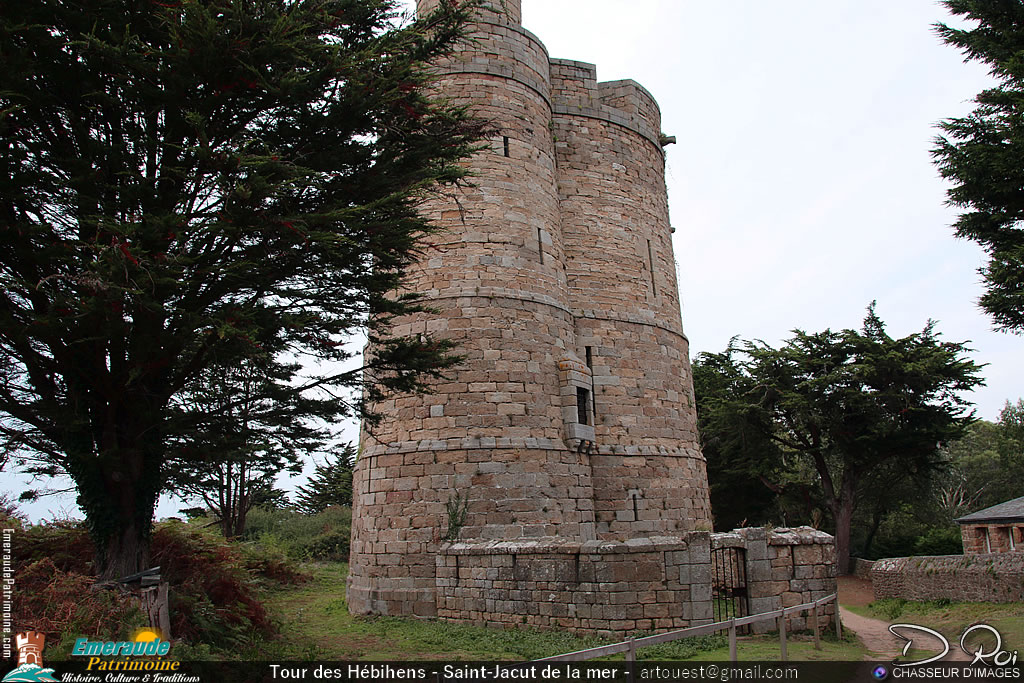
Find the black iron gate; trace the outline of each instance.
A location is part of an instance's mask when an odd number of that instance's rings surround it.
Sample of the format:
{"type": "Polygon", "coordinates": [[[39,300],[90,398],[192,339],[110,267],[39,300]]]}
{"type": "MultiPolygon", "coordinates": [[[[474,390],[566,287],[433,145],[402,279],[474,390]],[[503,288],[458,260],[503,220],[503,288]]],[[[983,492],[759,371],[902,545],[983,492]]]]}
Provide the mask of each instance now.
{"type": "Polygon", "coordinates": [[[749,615],[745,553],[743,548],[726,547],[712,550],[711,554],[712,572],[712,597],[715,621],[725,621],[732,618],[749,615]]]}

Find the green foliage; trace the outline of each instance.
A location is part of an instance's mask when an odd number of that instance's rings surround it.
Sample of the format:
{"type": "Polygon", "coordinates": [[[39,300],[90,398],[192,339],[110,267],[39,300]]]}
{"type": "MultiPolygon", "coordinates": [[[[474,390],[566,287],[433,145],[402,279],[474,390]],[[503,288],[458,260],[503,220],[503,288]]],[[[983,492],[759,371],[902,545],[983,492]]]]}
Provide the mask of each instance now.
{"type": "Polygon", "coordinates": [[[7,4],[0,16],[0,139],[0,292],[0,435],[30,470],[47,475],[66,473],[74,480],[95,543],[98,569],[108,579],[145,568],[153,510],[171,455],[202,464],[223,454],[213,447],[220,426],[240,424],[229,402],[207,415],[208,401],[188,397],[211,386],[213,370],[259,362],[278,402],[287,394],[317,403],[326,415],[359,413],[386,391],[413,392],[455,362],[448,343],[425,336],[391,337],[393,317],[423,309],[413,296],[395,296],[430,227],[416,207],[426,194],[462,181],[467,170],[458,163],[475,149],[487,126],[447,103],[427,100],[428,62],[444,54],[460,35],[472,3],[442,3],[439,11],[408,26],[395,27],[395,0],[252,0],[242,3],[100,1],[83,7],[59,0],[7,4]],[[376,349],[363,368],[335,370],[353,355],[343,342],[362,329],[376,349]],[[289,368],[296,357],[324,372],[289,368]],[[362,399],[346,401],[349,389],[362,389],[362,399]]]}
{"type": "Polygon", "coordinates": [[[748,407],[739,399],[751,389],[751,379],[742,372],[734,339],[723,354],[701,353],[693,361],[692,372],[702,452],[706,458],[714,525],[717,530],[728,530],[745,525],[757,525],[779,520],[783,516],[781,496],[794,488],[783,480],[793,480],[784,464],[784,456],[779,446],[750,417],[748,407]]]}
{"type": "Polygon", "coordinates": [[[964,356],[967,350],[963,344],[940,341],[931,322],[920,332],[897,340],[889,336],[871,304],[862,330],[826,331],[812,335],[799,330],[777,350],[761,342],[746,342],[740,347],[732,346],[724,356],[730,362],[718,364],[719,382],[731,388],[720,389],[712,405],[726,420],[705,422],[705,443],[715,439],[732,444],[721,452],[732,459],[738,469],[762,478],[773,471],[793,471],[787,463],[800,462],[815,473],[812,482],[831,513],[835,531],[840,572],[848,568],[853,514],[858,502],[883,495],[899,480],[925,480],[943,464],[937,444],[959,437],[972,419],[966,401],[959,396],[981,382],[978,366],[964,356]],[[735,436],[760,432],[749,451],[735,436]],[[727,429],[730,424],[740,423],[740,429],[727,429]]]}
{"type": "Polygon", "coordinates": [[[243,538],[254,540],[264,547],[273,548],[294,560],[315,560],[348,562],[351,522],[351,508],[337,506],[328,508],[315,515],[305,515],[293,510],[274,510],[255,508],[250,514],[243,538]]]}
{"type": "Polygon", "coordinates": [[[944,450],[949,466],[948,472],[942,480],[938,495],[945,518],[950,520],[1024,495],[1024,400],[1018,400],[1016,404],[1006,403],[996,423],[980,421],[972,425],[964,437],[948,444],[944,450]]]}
{"type": "Polygon", "coordinates": [[[206,369],[174,399],[172,404],[188,427],[173,439],[174,446],[165,469],[168,490],[181,499],[200,498],[219,520],[222,534],[229,538],[242,533],[248,511],[272,490],[275,477],[283,471],[299,474],[302,457],[318,448],[323,442],[327,432],[312,425],[311,419],[336,419],[341,411],[339,402],[312,400],[288,387],[301,367],[298,363],[274,363],[267,348],[233,366],[214,365],[206,369]]]}
{"type": "MultiPolygon", "coordinates": [[[[171,585],[171,604],[172,632],[176,638],[219,646],[237,645],[256,635],[269,636],[276,631],[262,603],[252,569],[248,566],[242,553],[237,547],[212,534],[181,523],[170,522],[157,526],[154,533],[153,562],[161,567],[161,574],[171,585]]],[[[274,574],[280,576],[279,565],[271,564],[274,574]]]]}
{"type": "Polygon", "coordinates": [[[464,493],[457,491],[451,495],[445,505],[447,514],[447,528],[443,536],[443,540],[453,542],[457,540],[465,522],[468,510],[468,493],[464,493]]]}
{"type": "Polygon", "coordinates": [[[890,621],[899,618],[907,604],[907,600],[900,598],[890,598],[873,602],[869,606],[872,610],[881,614],[890,621]]]}
{"type": "Polygon", "coordinates": [[[961,49],[966,59],[985,63],[998,83],[975,96],[977,107],[966,117],[947,119],[939,125],[943,135],[936,139],[932,154],[942,176],[954,184],[948,191],[949,203],[969,211],[960,215],[955,224],[957,236],[975,241],[985,249],[989,258],[988,265],[980,270],[988,289],[979,302],[1000,329],[1024,333],[1024,147],[1024,60],[1021,56],[1021,44],[1024,39],[1024,5],[1018,0],[944,0],[943,4],[954,14],[973,23],[970,29],[959,29],[937,23],[936,30],[945,43],[961,49]]]}
{"type": "Polygon", "coordinates": [[[317,466],[307,485],[298,487],[295,500],[295,506],[299,511],[310,515],[319,513],[331,506],[352,506],[352,478],[356,455],[354,447],[350,444],[345,444],[333,462],[329,461],[317,466]]]}

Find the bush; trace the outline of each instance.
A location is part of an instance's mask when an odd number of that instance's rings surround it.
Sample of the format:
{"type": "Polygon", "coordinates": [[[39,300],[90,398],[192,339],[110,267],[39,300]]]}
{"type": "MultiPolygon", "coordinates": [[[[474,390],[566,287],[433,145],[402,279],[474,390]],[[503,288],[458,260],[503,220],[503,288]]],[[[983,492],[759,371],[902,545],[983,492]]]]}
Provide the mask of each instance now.
{"type": "MultiPolygon", "coordinates": [[[[158,525],[154,531],[152,549],[152,564],[161,566],[161,575],[172,584],[171,601],[172,632],[174,636],[195,642],[200,640],[218,646],[237,645],[254,635],[268,636],[276,632],[259,597],[253,569],[247,563],[241,549],[212,532],[203,531],[179,522],[169,522],[158,525]]],[[[271,562],[266,565],[280,576],[280,564],[271,562]]]]}
{"type": "Polygon", "coordinates": [[[68,520],[56,520],[52,522],[25,527],[17,536],[14,550],[16,563],[26,564],[48,559],[61,571],[90,576],[95,574],[93,566],[94,547],[83,522],[68,520]]]}
{"type": "Polygon", "coordinates": [[[146,619],[136,602],[127,595],[111,590],[93,589],[94,578],[80,573],[62,570],[48,557],[22,566],[16,573],[16,586],[18,597],[13,603],[13,621],[20,630],[35,630],[46,634],[51,656],[59,660],[67,657],[76,638],[85,636],[92,639],[129,640],[134,631],[147,624],[146,619]]]}
{"type": "MultiPolygon", "coordinates": [[[[175,638],[221,646],[236,646],[252,637],[267,637],[276,632],[259,597],[261,582],[295,583],[309,578],[282,555],[226,541],[217,534],[178,522],[156,524],[152,535],[151,565],[161,567],[162,578],[170,583],[171,632],[175,638]]],[[[82,523],[58,522],[27,527],[16,537],[17,604],[28,613],[38,613],[38,617],[17,622],[50,633],[53,639],[59,634],[74,634],[116,639],[132,635],[123,631],[123,624],[136,624],[143,617],[130,598],[111,591],[91,591],[95,579],[92,569],[93,545],[82,523]]]]}
{"type": "Polygon", "coordinates": [[[332,506],[314,515],[305,515],[293,510],[265,509],[261,508],[250,511],[243,538],[254,540],[267,547],[278,550],[294,560],[348,561],[351,524],[351,509],[343,506],[332,506]]]}
{"type": "Polygon", "coordinates": [[[928,530],[915,541],[914,550],[914,555],[958,555],[962,553],[962,542],[959,528],[951,527],[936,527],[928,530]]]}

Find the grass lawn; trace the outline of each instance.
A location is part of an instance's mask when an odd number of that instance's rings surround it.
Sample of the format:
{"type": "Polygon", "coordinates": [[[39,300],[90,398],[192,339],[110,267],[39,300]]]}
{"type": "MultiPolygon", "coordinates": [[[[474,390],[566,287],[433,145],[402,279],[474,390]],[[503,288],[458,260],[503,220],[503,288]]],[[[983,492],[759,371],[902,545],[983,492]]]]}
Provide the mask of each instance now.
{"type": "MultiPolygon", "coordinates": [[[[1011,651],[1024,648],[1024,604],[1016,603],[997,604],[993,603],[956,603],[944,601],[912,602],[899,599],[883,599],[864,606],[846,606],[852,611],[860,615],[895,623],[908,623],[929,627],[943,634],[954,648],[958,643],[963,632],[971,625],[981,623],[993,626],[1002,635],[1002,649],[1011,651]]],[[[983,633],[987,652],[993,644],[991,633],[983,633]]]]}
{"type": "MultiPolygon", "coordinates": [[[[392,617],[355,617],[349,614],[344,595],[347,566],[343,564],[321,564],[307,567],[314,575],[314,581],[271,593],[265,604],[280,622],[280,637],[237,654],[242,659],[285,660],[479,660],[530,660],[593,647],[618,641],[576,636],[565,632],[522,628],[502,630],[430,620],[392,617]]],[[[641,649],[638,654],[642,659],[665,661],[669,660],[720,661],[729,659],[727,637],[719,636],[685,639],[664,645],[641,649]]],[[[790,660],[861,660],[865,652],[853,638],[840,643],[826,634],[820,651],[815,651],[809,636],[791,635],[787,643],[790,660]]],[[[738,658],[747,661],[774,661],[779,659],[778,636],[741,637],[738,646],[738,658]]]]}

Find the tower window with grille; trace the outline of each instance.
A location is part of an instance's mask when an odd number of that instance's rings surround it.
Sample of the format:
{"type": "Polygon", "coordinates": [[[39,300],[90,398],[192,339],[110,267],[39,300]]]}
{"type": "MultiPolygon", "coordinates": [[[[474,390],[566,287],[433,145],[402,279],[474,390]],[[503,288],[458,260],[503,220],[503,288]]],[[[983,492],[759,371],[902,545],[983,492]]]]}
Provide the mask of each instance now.
{"type": "Polygon", "coordinates": [[[577,398],[577,412],[579,425],[580,424],[590,425],[590,417],[589,402],[590,392],[586,388],[578,387],[576,388],[577,398]]]}

